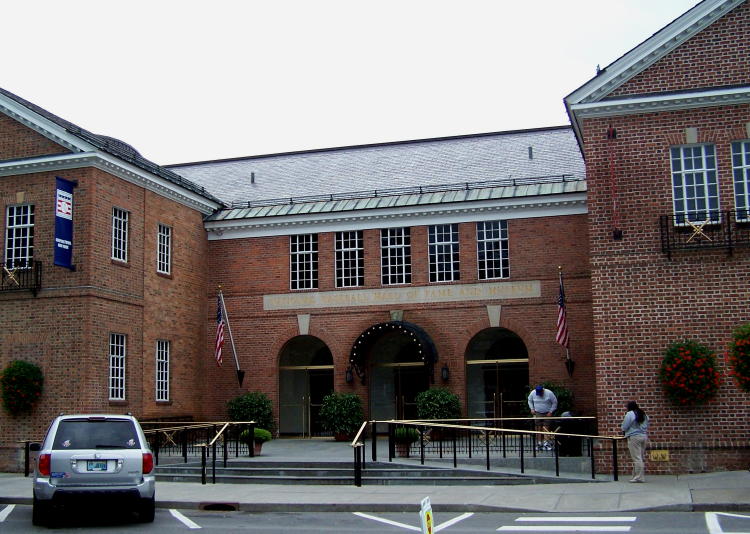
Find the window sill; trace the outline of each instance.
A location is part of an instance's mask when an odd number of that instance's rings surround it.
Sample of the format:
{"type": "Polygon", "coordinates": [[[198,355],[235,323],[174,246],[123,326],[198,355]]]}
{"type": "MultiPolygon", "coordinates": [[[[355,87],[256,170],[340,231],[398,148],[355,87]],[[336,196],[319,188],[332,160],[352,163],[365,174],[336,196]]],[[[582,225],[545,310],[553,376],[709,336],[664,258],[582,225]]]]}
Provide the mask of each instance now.
{"type": "Polygon", "coordinates": [[[117,266],[126,268],[130,268],[130,264],[121,260],[111,259],[112,264],[117,266]]]}
{"type": "Polygon", "coordinates": [[[159,277],[172,280],[173,279],[173,275],[170,273],[166,273],[158,272],[157,270],[156,275],[159,277]]]}

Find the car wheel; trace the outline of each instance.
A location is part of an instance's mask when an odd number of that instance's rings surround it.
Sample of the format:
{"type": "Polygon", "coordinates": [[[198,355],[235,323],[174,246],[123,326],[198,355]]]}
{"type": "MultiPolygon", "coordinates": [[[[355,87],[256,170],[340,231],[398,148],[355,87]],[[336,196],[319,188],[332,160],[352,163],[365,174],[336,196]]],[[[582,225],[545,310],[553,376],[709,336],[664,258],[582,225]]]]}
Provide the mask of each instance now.
{"type": "Polygon", "coordinates": [[[139,518],[141,522],[146,523],[150,523],[154,521],[155,513],[155,497],[141,499],[139,510],[139,518]]]}
{"type": "Polygon", "coordinates": [[[43,501],[41,501],[34,496],[33,498],[32,519],[32,524],[35,526],[47,526],[49,519],[49,515],[51,508],[50,503],[43,501]]]}

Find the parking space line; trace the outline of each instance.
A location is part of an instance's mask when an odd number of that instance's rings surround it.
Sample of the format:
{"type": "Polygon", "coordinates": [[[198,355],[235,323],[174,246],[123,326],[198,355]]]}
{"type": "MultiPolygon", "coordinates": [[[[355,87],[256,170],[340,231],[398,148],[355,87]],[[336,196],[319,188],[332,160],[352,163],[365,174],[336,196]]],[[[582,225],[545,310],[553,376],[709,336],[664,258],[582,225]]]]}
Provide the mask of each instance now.
{"type": "Polygon", "coordinates": [[[0,512],[0,522],[4,522],[5,520],[13,510],[15,506],[16,505],[12,504],[7,506],[1,511],[0,512]]]}
{"type": "Polygon", "coordinates": [[[438,532],[459,522],[472,516],[474,513],[465,513],[453,519],[446,521],[435,527],[435,532],[438,532]]]}
{"type": "Polygon", "coordinates": [[[174,509],[169,509],[171,515],[188,527],[190,529],[201,529],[202,527],[186,517],[178,511],[174,509]]]}
{"type": "Polygon", "coordinates": [[[416,531],[421,533],[421,528],[416,527],[379,517],[359,512],[353,512],[353,514],[358,516],[376,521],[408,530],[416,531]]]}
{"type": "Polygon", "coordinates": [[[520,522],[596,522],[633,522],[637,519],[635,516],[617,517],[601,517],[597,516],[585,517],[561,516],[557,517],[553,516],[539,516],[535,517],[529,516],[517,518],[515,521],[520,522]]]}
{"type": "Polygon", "coordinates": [[[598,532],[626,532],[630,531],[630,526],[624,526],[574,525],[537,525],[533,526],[502,526],[496,531],[513,532],[598,532]]]}

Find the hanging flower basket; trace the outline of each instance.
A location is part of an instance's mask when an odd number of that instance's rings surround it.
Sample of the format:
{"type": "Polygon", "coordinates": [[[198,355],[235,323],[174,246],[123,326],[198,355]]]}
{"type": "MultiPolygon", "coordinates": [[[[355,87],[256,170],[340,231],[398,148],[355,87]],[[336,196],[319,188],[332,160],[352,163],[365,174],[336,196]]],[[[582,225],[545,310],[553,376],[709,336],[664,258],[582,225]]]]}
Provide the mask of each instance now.
{"type": "Polygon", "coordinates": [[[685,406],[705,403],[716,395],[720,384],[720,375],[716,368],[716,362],[714,354],[706,347],[694,341],[688,340],[674,343],[666,350],[660,370],[660,378],[666,396],[676,404],[685,406]]]}
{"type": "Polygon", "coordinates": [[[739,387],[745,391],[750,392],[750,324],[745,324],[736,329],[733,336],[733,341],[730,346],[728,352],[728,361],[730,368],[730,376],[733,376],[739,387]]]}
{"type": "Polygon", "coordinates": [[[0,376],[0,386],[2,390],[2,398],[5,409],[12,415],[18,415],[30,411],[34,403],[41,397],[43,386],[43,376],[40,368],[34,364],[25,361],[15,360],[10,363],[2,372],[0,376]]]}

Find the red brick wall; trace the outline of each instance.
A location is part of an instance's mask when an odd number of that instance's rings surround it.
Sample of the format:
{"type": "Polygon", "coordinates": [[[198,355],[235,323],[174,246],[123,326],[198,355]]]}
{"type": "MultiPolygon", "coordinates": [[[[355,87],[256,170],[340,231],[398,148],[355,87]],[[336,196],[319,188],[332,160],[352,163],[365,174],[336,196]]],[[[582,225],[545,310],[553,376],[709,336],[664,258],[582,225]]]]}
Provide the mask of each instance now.
{"type": "Polygon", "coordinates": [[[633,78],[613,92],[610,96],[618,96],[734,85],[746,85],[750,79],[750,64],[747,60],[750,55],[750,3],[745,2],[731,12],[678,47],[668,55],[633,78]]]}
{"type": "Polygon", "coordinates": [[[4,114],[0,113],[0,161],[5,160],[26,158],[45,155],[66,153],[70,150],[68,150],[43,136],[29,129],[20,123],[4,114]]]}
{"type": "MultiPolygon", "coordinates": [[[[465,401],[465,352],[472,337],[489,326],[486,304],[502,305],[500,324],[521,336],[529,351],[530,381],[551,380],[566,384],[574,391],[578,407],[590,416],[595,412],[594,393],[589,265],[586,247],[586,216],[509,220],[511,276],[507,281],[542,280],[541,298],[461,302],[278,311],[263,311],[263,294],[289,293],[289,236],[209,241],[209,253],[212,281],[222,286],[241,367],[247,371],[244,388],[238,388],[229,346],[225,345],[225,363],[223,368],[207,365],[206,383],[213,385],[205,391],[205,399],[212,418],[225,418],[224,406],[227,400],[245,391],[263,391],[271,397],[275,411],[278,407],[278,358],[285,343],[298,334],[296,314],[310,314],[310,333],[326,343],[333,355],[336,390],[358,392],[367,401],[367,385],[345,383],[344,374],[353,343],[360,334],[374,324],[390,321],[390,309],[404,309],[404,320],[420,325],[432,338],[439,354],[439,368],[446,362],[450,369],[449,387],[465,401]],[[558,264],[564,267],[572,338],[571,349],[578,366],[571,380],[568,376],[563,363],[564,350],[554,341],[557,312],[558,264]]],[[[477,283],[475,223],[463,223],[459,225],[461,270],[460,284],[477,283]]],[[[411,227],[412,247],[412,287],[421,285],[442,286],[428,283],[427,226],[411,227]]],[[[364,231],[365,253],[365,288],[381,288],[379,229],[364,231]]],[[[333,233],[319,234],[319,291],[334,291],[333,233]]],[[[214,310],[209,309],[208,319],[209,331],[205,361],[210,362],[213,354],[214,310]]],[[[209,308],[215,303],[215,287],[209,286],[209,308]]],[[[435,384],[441,385],[438,367],[435,384]]]]}

